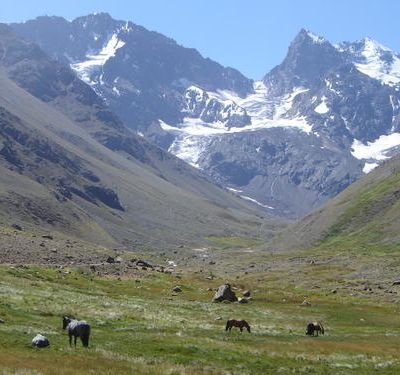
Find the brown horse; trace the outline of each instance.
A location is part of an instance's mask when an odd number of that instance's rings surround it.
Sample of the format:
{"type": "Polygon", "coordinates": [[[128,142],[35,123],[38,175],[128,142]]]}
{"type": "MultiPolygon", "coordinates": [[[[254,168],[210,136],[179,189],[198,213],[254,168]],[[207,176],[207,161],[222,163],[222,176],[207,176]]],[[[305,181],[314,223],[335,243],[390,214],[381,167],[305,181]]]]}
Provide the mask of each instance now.
{"type": "Polygon", "coordinates": [[[307,324],[306,333],[306,335],[313,336],[315,336],[315,331],[318,338],[319,331],[323,336],[324,334],[324,329],[323,325],[319,322],[311,322],[307,324]]]}
{"type": "Polygon", "coordinates": [[[251,329],[249,324],[244,320],[239,320],[231,319],[227,321],[226,326],[226,331],[231,331],[232,327],[237,327],[239,328],[241,332],[243,332],[243,328],[246,328],[249,333],[251,332],[251,329]]]}

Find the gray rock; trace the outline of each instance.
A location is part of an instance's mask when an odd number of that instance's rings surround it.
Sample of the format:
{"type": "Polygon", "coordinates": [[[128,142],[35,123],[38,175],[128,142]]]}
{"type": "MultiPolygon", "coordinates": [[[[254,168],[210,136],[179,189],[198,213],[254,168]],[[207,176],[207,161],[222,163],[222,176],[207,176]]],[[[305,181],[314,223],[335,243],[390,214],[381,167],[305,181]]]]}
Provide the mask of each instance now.
{"type": "Polygon", "coordinates": [[[232,290],[230,284],[224,284],[219,287],[214,296],[213,301],[214,302],[220,302],[224,301],[235,302],[238,300],[235,293],[232,290]]]}
{"type": "Polygon", "coordinates": [[[119,256],[115,258],[115,263],[122,263],[123,261],[123,259],[119,256]]]}
{"type": "Polygon", "coordinates": [[[154,265],[147,261],[143,260],[137,260],[136,263],[137,266],[147,267],[148,268],[154,268],[154,265]]]}
{"type": "Polygon", "coordinates": [[[251,293],[249,290],[246,290],[242,292],[242,295],[245,297],[250,297],[251,293]]]}
{"type": "Polygon", "coordinates": [[[111,264],[115,263],[115,261],[114,257],[110,256],[108,256],[106,260],[106,262],[111,264]]]}
{"type": "Polygon", "coordinates": [[[249,302],[249,299],[243,297],[239,297],[238,300],[239,303],[244,304],[249,302]]]}
{"type": "Polygon", "coordinates": [[[172,289],[172,291],[176,293],[178,293],[182,292],[182,291],[181,287],[177,286],[172,289]]]}
{"type": "Polygon", "coordinates": [[[55,238],[51,235],[42,235],[42,238],[50,240],[53,240],[55,238]]]}
{"type": "Polygon", "coordinates": [[[32,340],[32,345],[36,347],[41,348],[48,347],[50,344],[49,340],[44,336],[40,334],[37,334],[32,340]]]}

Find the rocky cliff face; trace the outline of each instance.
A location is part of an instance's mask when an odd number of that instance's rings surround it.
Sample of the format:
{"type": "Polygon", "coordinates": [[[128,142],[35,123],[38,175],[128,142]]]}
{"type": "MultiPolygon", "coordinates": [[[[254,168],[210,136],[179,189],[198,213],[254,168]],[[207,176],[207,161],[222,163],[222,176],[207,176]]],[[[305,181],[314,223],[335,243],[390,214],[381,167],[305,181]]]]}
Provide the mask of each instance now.
{"type": "Polygon", "coordinates": [[[124,123],[148,139],[198,168],[234,193],[274,214],[293,217],[299,216],[318,206],[397,151],[400,144],[399,123],[400,58],[396,53],[370,39],[333,45],[328,40],[302,29],[290,45],[284,61],[272,70],[260,81],[253,82],[232,68],[225,68],[201,55],[194,50],[181,47],[172,40],[128,22],[116,21],[104,13],[79,18],[71,22],[52,17],[44,17],[22,24],[12,25],[17,32],[37,42],[48,54],[62,63],[69,64],[80,78],[88,83],[103,99],[108,107],[120,115],[124,123]],[[50,34],[56,24],[58,32],[50,34]]]}

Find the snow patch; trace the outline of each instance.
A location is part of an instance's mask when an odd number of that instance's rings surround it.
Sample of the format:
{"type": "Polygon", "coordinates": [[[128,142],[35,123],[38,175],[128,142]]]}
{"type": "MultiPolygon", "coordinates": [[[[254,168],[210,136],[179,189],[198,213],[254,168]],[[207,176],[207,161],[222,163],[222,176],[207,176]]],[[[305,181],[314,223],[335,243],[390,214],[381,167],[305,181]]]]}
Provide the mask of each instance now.
{"type": "Polygon", "coordinates": [[[121,94],[117,87],[115,86],[113,87],[113,91],[117,96],[121,96],[121,94]]]}
{"type": "Polygon", "coordinates": [[[226,189],[232,192],[237,193],[242,193],[243,191],[244,190],[240,190],[229,187],[226,188],[226,189]]]}
{"type": "Polygon", "coordinates": [[[400,58],[392,51],[388,48],[369,38],[364,38],[364,47],[361,53],[364,61],[356,64],[357,69],[361,72],[390,86],[394,86],[400,83],[400,58]],[[393,60],[390,62],[386,61],[382,58],[384,54],[389,54],[392,56],[393,60]]]}
{"type": "Polygon", "coordinates": [[[366,174],[370,172],[374,169],[380,164],[376,163],[370,163],[366,162],[363,168],[363,172],[366,174]]]}
{"type": "Polygon", "coordinates": [[[368,142],[365,146],[360,140],[354,140],[352,147],[352,155],[360,160],[367,160],[371,159],[381,161],[390,158],[386,155],[389,150],[395,147],[400,145],[400,133],[393,133],[389,135],[383,135],[374,141],[372,142],[368,142]]]}
{"type": "Polygon", "coordinates": [[[272,128],[278,127],[293,128],[310,134],[312,131],[312,127],[308,124],[304,118],[272,120],[266,119],[259,121],[252,121],[252,124],[247,126],[226,128],[224,124],[219,122],[213,123],[207,123],[197,118],[185,118],[183,122],[175,126],[168,125],[164,122],[160,122],[162,129],[169,132],[173,132],[177,134],[181,133],[194,136],[205,136],[251,132],[272,128]]]}
{"type": "Polygon", "coordinates": [[[242,195],[238,195],[243,199],[249,201],[258,205],[262,207],[267,208],[273,210],[274,210],[274,207],[273,207],[266,205],[263,204],[253,198],[246,196],[242,195]]]}
{"type": "Polygon", "coordinates": [[[289,94],[283,97],[278,105],[276,106],[274,115],[274,119],[277,120],[283,118],[286,113],[292,108],[294,100],[300,94],[308,91],[310,90],[303,87],[297,87],[293,89],[292,93],[289,94]]]}
{"type": "MultiPolygon", "coordinates": [[[[277,99],[267,100],[267,89],[262,81],[256,81],[254,85],[254,92],[243,99],[234,92],[229,90],[207,91],[193,85],[188,86],[186,94],[189,96],[188,111],[196,112],[196,103],[201,103],[213,99],[223,104],[225,108],[221,121],[211,122],[206,122],[197,117],[185,117],[181,123],[172,126],[159,119],[159,123],[162,129],[175,135],[175,139],[169,149],[170,152],[197,168],[201,168],[198,162],[206,144],[213,135],[229,135],[238,133],[259,131],[278,127],[297,130],[312,135],[312,126],[307,121],[305,117],[297,116],[287,118],[287,113],[292,107],[297,96],[309,90],[302,87],[297,87],[289,94],[277,99]],[[251,119],[251,124],[239,127],[226,127],[225,111],[227,116],[248,114],[251,119]]],[[[189,85],[189,80],[182,78],[174,83],[178,85],[189,85]]]]}
{"type": "Polygon", "coordinates": [[[168,150],[171,153],[196,168],[200,169],[200,166],[198,162],[202,153],[204,149],[204,145],[208,140],[208,138],[203,136],[199,137],[187,133],[179,132],[180,129],[172,127],[164,122],[160,120],[160,125],[163,130],[167,131],[171,131],[176,134],[176,138],[171,145],[168,150]]]}
{"type": "Polygon", "coordinates": [[[327,104],[327,99],[324,95],[321,99],[321,103],[316,107],[315,107],[314,111],[320,114],[325,114],[329,112],[329,108],[327,104]]]}
{"type": "MultiPolygon", "coordinates": [[[[267,89],[262,81],[258,81],[254,83],[254,93],[249,95],[245,98],[241,98],[234,92],[227,90],[219,90],[216,92],[207,91],[206,94],[210,97],[222,102],[225,106],[233,103],[237,105],[238,114],[242,114],[243,109],[251,118],[251,124],[246,126],[226,128],[223,123],[207,123],[197,118],[185,118],[183,122],[175,127],[168,126],[163,130],[170,131],[181,131],[193,135],[231,134],[240,132],[253,131],[276,127],[291,127],[307,133],[311,133],[312,127],[304,117],[285,118],[286,113],[290,110],[296,97],[300,94],[309,91],[307,89],[300,87],[294,89],[292,93],[281,98],[278,101],[270,102],[266,99],[267,89]]],[[[203,96],[205,91],[194,86],[190,86],[190,90],[197,90],[200,101],[203,96]]]]}
{"type": "Polygon", "coordinates": [[[379,163],[379,162],[390,158],[389,152],[395,147],[400,146],[400,133],[393,133],[389,135],[383,135],[374,141],[365,144],[360,141],[355,139],[352,145],[351,152],[354,157],[360,160],[365,160],[366,162],[363,169],[364,173],[367,173],[374,169],[379,163]]]}
{"type": "Polygon", "coordinates": [[[93,73],[99,70],[110,58],[114,57],[118,49],[122,48],[126,43],[118,38],[117,34],[113,34],[111,37],[98,54],[92,55],[87,55],[87,60],[81,62],[70,64],[71,68],[78,74],[79,78],[89,84],[94,84],[91,77],[93,73]]]}

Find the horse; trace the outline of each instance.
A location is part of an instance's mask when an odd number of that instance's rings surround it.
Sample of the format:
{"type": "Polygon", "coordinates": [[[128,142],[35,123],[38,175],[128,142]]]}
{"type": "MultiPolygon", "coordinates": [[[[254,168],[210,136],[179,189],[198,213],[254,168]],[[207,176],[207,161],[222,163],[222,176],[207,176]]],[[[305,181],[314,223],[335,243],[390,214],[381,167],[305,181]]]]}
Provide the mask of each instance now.
{"type": "Polygon", "coordinates": [[[85,321],[79,321],[73,318],[74,317],[64,316],[63,319],[63,329],[68,331],[69,338],[69,343],[72,347],[72,338],[74,335],[74,344],[76,348],[77,337],[80,337],[83,346],[88,348],[89,344],[89,338],[91,329],[89,324],[85,321]]]}
{"type": "Polygon", "coordinates": [[[323,325],[319,322],[311,322],[307,324],[306,333],[306,335],[313,336],[315,335],[315,331],[316,333],[316,337],[317,335],[317,338],[320,331],[323,336],[324,334],[324,329],[323,325]]]}
{"type": "Polygon", "coordinates": [[[243,328],[246,328],[249,333],[251,332],[251,329],[249,324],[244,320],[239,320],[231,319],[227,321],[226,326],[226,331],[231,331],[232,327],[237,327],[239,328],[241,332],[243,332],[243,328]]]}

